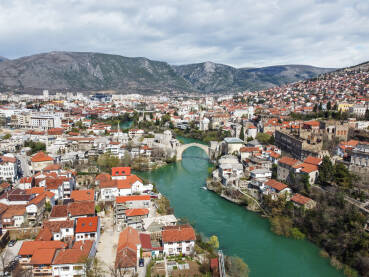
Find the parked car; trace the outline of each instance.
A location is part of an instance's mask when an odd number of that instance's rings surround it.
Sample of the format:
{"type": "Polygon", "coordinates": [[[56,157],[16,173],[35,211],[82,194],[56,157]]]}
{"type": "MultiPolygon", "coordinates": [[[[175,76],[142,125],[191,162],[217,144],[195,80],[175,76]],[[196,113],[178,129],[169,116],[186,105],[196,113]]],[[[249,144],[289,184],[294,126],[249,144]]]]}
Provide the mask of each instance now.
{"type": "Polygon", "coordinates": [[[140,267],[144,267],[144,260],[145,259],[141,258],[139,260],[139,265],[140,267]]]}
{"type": "Polygon", "coordinates": [[[8,244],[9,247],[13,247],[16,243],[16,240],[10,240],[8,244]]]}

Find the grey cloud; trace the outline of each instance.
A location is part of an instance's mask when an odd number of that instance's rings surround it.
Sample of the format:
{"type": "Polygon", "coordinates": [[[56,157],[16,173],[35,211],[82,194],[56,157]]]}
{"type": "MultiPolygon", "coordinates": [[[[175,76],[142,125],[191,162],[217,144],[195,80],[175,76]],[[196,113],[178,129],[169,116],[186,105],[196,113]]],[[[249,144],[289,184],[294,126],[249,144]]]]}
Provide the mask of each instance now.
{"type": "Polygon", "coordinates": [[[309,64],[318,66],[337,67],[355,64],[369,59],[369,5],[367,0],[287,0],[241,1],[231,0],[227,1],[165,0],[152,1],[148,0],[107,0],[103,1],[93,0],[20,0],[16,1],[6,0],[0,2],[1,15],[0,20],[0,55],[11,58],[42,52],[57,50],[76,51],[91,51],[118,54],[128,56],[142,56],[175,64],[199,62],[209,60],[241,67],[281,64],[309,64]]]}

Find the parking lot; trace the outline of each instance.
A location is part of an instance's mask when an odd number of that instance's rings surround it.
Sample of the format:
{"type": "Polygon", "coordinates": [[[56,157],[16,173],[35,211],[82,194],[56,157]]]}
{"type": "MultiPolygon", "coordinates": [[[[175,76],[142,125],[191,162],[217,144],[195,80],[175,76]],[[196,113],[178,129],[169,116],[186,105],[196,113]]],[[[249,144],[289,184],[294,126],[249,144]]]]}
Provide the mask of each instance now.
{"type": "Polygon", "coordinates": [[[17,241],[14,246],[11,247],[7,246],[4,249],[1,253],[0,256],[0,273],[3,274],[4,267],[6,268],[14,259],[17,256],[23,242],[24,241],[17,241]]]}

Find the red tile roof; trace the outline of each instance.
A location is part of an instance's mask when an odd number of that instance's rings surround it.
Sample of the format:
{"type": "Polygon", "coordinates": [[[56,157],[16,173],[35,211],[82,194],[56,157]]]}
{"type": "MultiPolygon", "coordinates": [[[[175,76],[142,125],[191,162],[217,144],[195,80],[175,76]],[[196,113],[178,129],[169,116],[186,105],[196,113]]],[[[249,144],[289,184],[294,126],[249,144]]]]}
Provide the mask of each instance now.
{"type": "Polygon", "coordinates": [[[137,245],[141,244],[141,243],[138,231],[130,227],[127,227],[120,233],[119,238],[116,256],[115,265],[116,268],[126,268],[135,267],[137,264],[137,245]]]}
{"type": "Polygon", "coordinates": [[[41,248],[40,249],[36,249],[33,254],[31,259],[30,264],[35,265],[49,265],[51,264],[55,254],[56,250],[55,248],[44,248],[46,249],[41,248]]]}
{"type": "Polygon", "coordinates": [[[139,233],[139,237],[141,242],[141,247],[144,249],[150,250],[152,249],[151,238],[150,234],[146,234],[142,233],[140,235],[139,233]]]}
{"type": "Polygon", "coordinates": [[[86,241],[81,241],[75,242],[72,248],[73,249],[60,250],[56,255],[54,260],[52,264],[54,265],[71,264],[85,264],[90,252],[92,247],[94,243],[94,241],[90,240],[84,240],[86,241]]]}
{"type": "Polygon", "coordinates": [[[278,162],[284,164],[291,166],[292,166],[298,163],[299,161],[295,159],[285,156],[281,158],[281,160],[280,158],[278,162]]]}
{"type": "Polygon", "coordinates": [[[147,209],[127,209],[125,212],[125,214],[127,217],[132,216],[140,216],[147,215],[149,214],[149,210],[147,209]]]}
{"type": "Polygon", "coordinates": [[[110,175],[115,176],[127,176],[131,175],[131,168],[129,167],[113,167],[112,170],[112,174],[110,175]]]}
{"type": "Polygon", "coordinates": [[[273,179],[268,180],[265,184],[266,185],[273,188],[279,192],[286,188],[288,188],[288,186],[284,184],[273,179]]]}
{"type": "Polygon", "coordinates": [[[124,203],[128,201],[138,201],[149,200],[152,198],[148,195],[133,195],[129,196],[117,196],[116,199],[116,203],[124,203]]]}
{"type": "Polygon", "coordinates": [[[43,187],[32,187],[34,188],[27,189],[25,190],[27,194],[40,194],[44,192],[45,190],[45,188],[43,187]]]}
{"type": "Polygon", "coordinates": [[[61,166],[58,164],[50,164],[52,165],[48,165],[41,170],[45,171],[56,171],[61,169],[61,166]]]}
{"type": "Polygon", "coordinates": [[[71,216],[93,215],[95,215],[95,205],[94,201],[86,201],[82,202],[72,202],[68,204],[68,212],[69,212],[71,216]]]}
{"type": "Polygon", "coordinates": [[[299,166],[303,167],[301,169],[302,172],[309,173],[316,171],[318,171],[318,166],[311,164],[305,163],[303,163],[299,166]]]}
{"type": "Polygon", "coordinates": [[[24,241],[19,251],[18,255],[24,256],[28,256],[33,255],[34,251],[38,249],[59,249],[66,248],[67,245],[63,242],[59,241],[24,241]]]}
{"type": "Polygon", "coordinates": [[[50,218],[68,217],[68,210],[66,205],[55,205],[52,209],[50,216],[50,218]]]}
{"type": "Polygon", "coordinates": [[[296,193],[296,195],[295,193],[291,199],[291,201],[295,202],[296,203],[301,205],[305,205],[307,203],[312,200],[313,199],[311,199],[300,194],[296,193]]]}
{"type": "Polygon", "coordinates": [[[0,164],[7,163],[15,163],[17,159],[13,157],[4,156],[0,156],[0,164]]]}
{"type": "Polygon", "coordinates": [[[189,225],[181,225],[177,226],[170,226],[164,227],[164,229],[162,232],[162,240],[164,243],[173,242],[188,241],[192,241],[196,240],[196,237],[194,229],[189,225]]]}
{"type": "Polygon", "coordinates": [[[99,186],[101,187],[99,188],[111,188],[126,189],[130,189],[135,182],[137,181],[142,182],[142,180],[138,177],[135,175],[129,175],[131,176],[127,176],[127,178],[122,180],[115,180],[101,181],[99,186]]]}
{"type": "Polygon", "coordinates": [[[37,153],[31,158],[32,163],[33,162],[38,162],[53,161],[54,159],[46,154],[42,151],[41,151],[37,153]]]}
{"type": "Polygon", "coordinates": [[[94,201],[94,197],[95,193],[94,189],[91,189],[87,190],[72,190],[70,198],[72,199],[76,202],[81,201],[94,201]]]}
{"type": "Polygon", "coordinates": [[[96,217],[86,217],[78,218],[76,224],[76,233],[82,233],[97,232],[99,219],[96,215],[96,217]]]}
{"type": "Polygon", "coordinates": [[[32,183],[33,179],[33,177],[23,177],[20,179],[20,183],[24,183],[22,184],[27,183],[32,183]]]}
{"type": "Polygon", "coordinates": [[[60,231],[60,229],[70,228],[74,228],[74,220],[60,220],[58,221],[44,221],[43,226],[46,229],[50,230],[50,232],[55,233],[59,233],[60,231]]]}
{"type": "Polygon", "coordinates": [[[111,180],[111,175],[107,173],[100,173],[100,174],[96,176],[95,180],[98,181],[107,181],[111,180]]]}
{"type": "Polygon", "coordinates": [[[45,200],[46,196],[46,194],[44,193],[40,193],[42,194],[39,194],[34,198],[30,201],[28,202],[27,206],[33,204],[37,205],[43,201],[45,200]]]}
{"type": "Polygon", "coordinates": [[[318,166],[322,163],[322,159],[321,159],[317,157],[309,156],[304,160],[304,163],[306,163],[318,166]]]}
{"type": "Polygon", "coordinates": [[[53,237],[52,233],[49,228],[45,228],[41,229],[35,239],[37,241],[51,241],[53,237]]]}

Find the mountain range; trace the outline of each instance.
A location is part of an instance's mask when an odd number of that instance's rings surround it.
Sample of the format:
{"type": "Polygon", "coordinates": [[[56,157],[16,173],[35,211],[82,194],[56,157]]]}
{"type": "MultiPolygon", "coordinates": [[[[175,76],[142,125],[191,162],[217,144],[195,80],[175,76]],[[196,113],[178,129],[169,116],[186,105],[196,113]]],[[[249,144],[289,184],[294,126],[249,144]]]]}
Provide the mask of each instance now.
{"type": "Polygon", "coordinates": [[[320,74],[336,70],[332,68],[321,68],[303,65],[286,65],[255,68],[237,68],[230,66],[211,62],[183,65],[171,65],[165,62],[155,61],[141,57],[133,58],[116,55],[86,52],[49,52],[10,60],[0,57],[0,91],[33,92],[41,92],[44,88],[53,91],[96,91],[113,90],[119,93],[144,93],[148,94],[174,91],[178,92],[221,93],[263,89],[271,87],[314,77],[320,74]]]}

